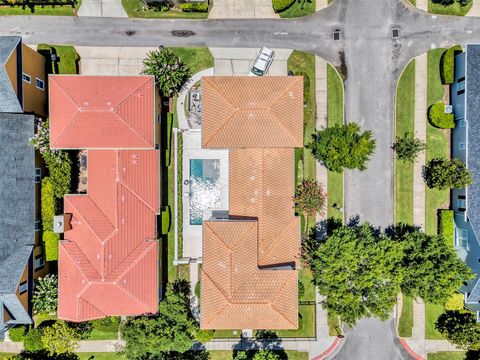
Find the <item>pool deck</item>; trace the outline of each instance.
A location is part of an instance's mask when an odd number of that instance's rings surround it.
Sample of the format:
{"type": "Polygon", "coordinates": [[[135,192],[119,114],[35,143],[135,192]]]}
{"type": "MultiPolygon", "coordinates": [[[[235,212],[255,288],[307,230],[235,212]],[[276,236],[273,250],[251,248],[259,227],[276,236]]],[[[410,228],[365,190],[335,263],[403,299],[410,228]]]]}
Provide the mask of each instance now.
{"type": "MultiPolygon", "coordinates": [[[[196,129],[183,132],[183,142],[182,179],[190,179],[190,159],[216,159],[220,160],[220,167],[219,188],[221,196],[219,210],[228,210],[229,202],[228,182],[229,176],[229,150],[202,149],[201,144],[201,131],[196,129]]],[[[183,222],[183,249],[182,258],[198,259],[202,257],[202,225],[190,225],[190,206],[188,197],[182,196],[183,222]]],[[[204,212],[204,218],[210,218],[210,211],[204,212]]],[[[187,189],[183,188],[182,193],[185,193],[187,189]]]]}

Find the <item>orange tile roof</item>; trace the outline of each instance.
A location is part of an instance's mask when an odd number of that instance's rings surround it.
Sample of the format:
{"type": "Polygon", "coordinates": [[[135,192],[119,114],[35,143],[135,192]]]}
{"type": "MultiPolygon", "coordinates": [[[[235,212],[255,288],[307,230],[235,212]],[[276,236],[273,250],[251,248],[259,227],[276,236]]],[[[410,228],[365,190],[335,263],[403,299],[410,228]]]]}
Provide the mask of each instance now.
{"type": "Polygon", "coordinates": [[[287,270],[259,269],[257,262],[257,250],[258,222],[254,220],[240,221],[204,221],[203,226],[204,258],[201,281],[201,329],[294,329],[298,327],[297,278],[297,270],[287,270]]]}
{"type": "Polygon", "coordinates": [[[303,121],[298,121],[303,118],[303,77],[228,77],[215,76],[202,78],[202,148],[260,148],[283,147],[303,147],[303,121]]]}
{"type": "Polygon", "coordinates": [[[50,121],[50,139],[52,148],[74,149],[97,148],[119,149],[124,148],[153,148],[154,144],[155,101],[153,76],[81,76],[49,75],[50,121]]]}
{"type": "Polygon", "coordinates": [[[158,247],[156,229],[156,215],[159,211],[159,155],[157,150],[137,150],[88,150],[88,195],[66,195],[64,201],[64,214],[71,214],[71,230],[65,231],[64,240],[60,242],[59,259],[59,303],[58,314],[59,318],[74,321],[83,321],[113,315],[134,315],[157,312],[158,306],[158,247]]]}

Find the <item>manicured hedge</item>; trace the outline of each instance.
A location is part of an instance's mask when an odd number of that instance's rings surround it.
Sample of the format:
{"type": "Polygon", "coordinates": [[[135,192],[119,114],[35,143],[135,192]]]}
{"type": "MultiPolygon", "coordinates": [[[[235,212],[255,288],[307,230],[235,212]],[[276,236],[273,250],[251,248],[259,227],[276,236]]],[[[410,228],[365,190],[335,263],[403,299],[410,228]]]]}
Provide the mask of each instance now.
{"type": "Polygon", "coordinates": [[[449,84],[453,84],[455,76],[454,61],[456,53],[461,52],[462,50],[461,46],[457,45],[449,49],[444,52],[441,58],[440,65],[441,80],[444,85],[449,84]]]}
{"type": "Polygon", "coordinates": [[[198,3],[184,3],[180,4],[181,10],[184,12],[208,12],[208,5],[205,3],[202,2],[198,3]]]}
{"type": "Polygon", "coordinates": [[[452,246],[453,248],[454,242],[454,214],[453,210],[447,210],[443,209],[439,211],[439,233],[444,239],[448,246],[452,246]]]}
{"type": "Polygon", "coordinates": [[[171,220],[170,222],[171,216],[171,211],[169,206],[165,206],[163,207],[162,208],[161,214],[162,230],[162,235],[167,235],[170,229],[171,220]]]}
{"type": "Polygon", "coordinates": [[[41,187],[41,212],[43,231],[53,231],[53,224],[55,213],[55,197],[54,195],[53,184],[48,176],[42,180],[41,187]]]}
{"type": "Polygon", "coordinates": [[[18,325],[14,327],[9,329],[8,332],[9,337],[11,341],[16,342],[20,342],[24,341],[26,333],[26,326],[24,325],[18,325]]]}
{"type": "Polygon", "coordinates": [[[24,346],[25,350],[32,352],[43,350],[45,347],[42,340],[42,333],[41,329],[33,328],[28,331],[28,332],[25,337],[24,342],[24,346]]]}
{"type": "Polygon", "coordinates": [[[452,113],[445,113],[445,104],[442,102],[438,102],[430,106],[428,110],[428,119],[430,124],[435,127],[445,129],[452,129],[455,127],[454,114],[452,113]]]}
{"type": "Polygon", "coordinates": [[[272,0],[272,4],[275,12],[278,13],[286,10],[294,4],[295,0],[272,0]]]}
{"type": "Polygon", "coordinates": [[[446,301],[445,306],[445,310],[452,311],[460,311],[464,309],[465,308],[464,303],[464,295],[460,293],[456,293],[452,295],[451,295],[449,299],[446,301]]]}
{"type": "Polygon", "coordinates": [[[44,231],[43,234],[43,240],[45,247],[45,256],[47,261],[54,261],[58,260],[59,239],[59,235],[50,231],[44,231]]]}

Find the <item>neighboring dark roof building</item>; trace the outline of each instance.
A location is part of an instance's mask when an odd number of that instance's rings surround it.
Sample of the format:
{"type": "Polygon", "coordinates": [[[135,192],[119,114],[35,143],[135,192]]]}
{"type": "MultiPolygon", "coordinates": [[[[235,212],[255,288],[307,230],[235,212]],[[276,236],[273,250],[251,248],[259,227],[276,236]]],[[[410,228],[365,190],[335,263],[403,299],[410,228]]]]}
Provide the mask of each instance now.
{"type": "MultiPolygon", "coordinates": [[[[22,107],[8,75],[5,68],[7,62],[15,49],[21,45],[21,36],[0,36],[0,112],[17,113],[23,112],[22,107]]],[[[21,58],[16,60],[21,62],[21,58]]]]}
{"type": "MultiPolygon", "coordinates": [[[[478,240],[480,235],[480,142],[477,140],[480,139],[480,63],[480,45],[467,45],[466,50],[466,67],[465,72],[466,82],[466,101],[465,118],[467,122],[467,166],[472,173],[475,182],[466,189],[468,209],[467,215],[478,240]]],[[[468,302],[480,302],[480,281],[479,280],[468,297],[468,302]]]]}
{"type": "MultiPolygon", "coordinates": [[[[0,113],[0,167],[2,171],[0,177],[0,264],[0,304],[7,308],[15,320],[8,322],[15,323],[28,323],[32,321],[15,294],[21,277],[28,262],[34,246],[35,197],[34,186],[35,155],[33,147],[29,144],[29,140],[34,134],[34,115],[0,113]]],[[[0,310],[0,338],[3,333],[3,306],[0,310]]]]}

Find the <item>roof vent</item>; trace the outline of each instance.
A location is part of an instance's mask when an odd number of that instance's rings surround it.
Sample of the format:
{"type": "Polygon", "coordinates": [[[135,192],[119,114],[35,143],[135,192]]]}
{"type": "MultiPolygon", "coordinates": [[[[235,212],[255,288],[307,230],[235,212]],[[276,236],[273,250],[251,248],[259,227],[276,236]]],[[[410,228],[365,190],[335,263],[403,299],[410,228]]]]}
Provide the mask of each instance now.
{"type": "Polygon", "coordinates": [[[64,215],[56,215],[58,216],[54,216],[54,233],[63,233],[64,231],[64,224],[65,222],[64,215]]]}

